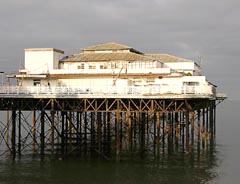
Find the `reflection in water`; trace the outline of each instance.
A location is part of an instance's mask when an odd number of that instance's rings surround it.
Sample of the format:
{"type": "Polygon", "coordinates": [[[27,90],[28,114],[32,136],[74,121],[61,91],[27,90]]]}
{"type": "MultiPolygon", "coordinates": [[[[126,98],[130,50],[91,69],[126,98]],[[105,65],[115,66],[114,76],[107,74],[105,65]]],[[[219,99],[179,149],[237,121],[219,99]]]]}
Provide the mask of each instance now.
{"type": "Polygon", "coordinates": [[[0,160],[0,173],[1,183],[83,183],[163,183],[207,183],[216,177],[215,167],[218,165],[218,160],[216,146],[214,140],[205,145],[205,148],[200,149],[201,144],[196,143],[196,144],[192,152],[186,153],[178,152],[174,151],[169,153],[162,153],[156,156],[146,155],[143,160],[140,156],[126,155],[120,162],[112,161],[107,161],[100,158],[81,160],[82,159],[72,157],[65,160],[57,160],[47,156],[42,162],[39,156],[34,157],[30,155],[24,155],[14,161],[6,156],[0,160]]]}

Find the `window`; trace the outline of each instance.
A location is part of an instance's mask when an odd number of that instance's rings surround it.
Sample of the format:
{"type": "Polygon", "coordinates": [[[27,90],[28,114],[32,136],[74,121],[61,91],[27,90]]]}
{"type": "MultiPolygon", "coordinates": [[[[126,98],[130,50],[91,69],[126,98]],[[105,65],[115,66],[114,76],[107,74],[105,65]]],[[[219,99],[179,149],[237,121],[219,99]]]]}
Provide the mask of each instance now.
{"type": "Polygon", "coordinates": [[[116,68],[116,64],[117,63],[113,62],[111,64],[111,69],[115,69],[116,68]]]}
{"type": "Polygon", "coordinates": [[[183,85],[192,86],[198,86],[199,84],[199,82],[183,82],[183,85]]]}
{"type": "Polygon", "coordinates": [[[154,63],[152,62],[145,62],[145,68],[154,68],[154,63]]]}
{"type": "Polygon", "coordinates": [[[89,69],[96,69],[96,65],[89,65],[89,69]]]}
{"type": "Polygon", "coordinates": [[[78,69],[84,69],[84,64],[82,62],[82,64],[78,66],[78,69]]]}
{"type": "Polygon", "coordinates": [[[107,64],[102,64],[100,65],[100,69],[107,69],[108,68],[108,64],[106,63],[107,64]]]}
{"type": "Polygon", "coordinates": [[[40,86],[41,84],[41,80],[37,79],[36,79],[34,80],[33,81],[33,86],[40,86]]]}

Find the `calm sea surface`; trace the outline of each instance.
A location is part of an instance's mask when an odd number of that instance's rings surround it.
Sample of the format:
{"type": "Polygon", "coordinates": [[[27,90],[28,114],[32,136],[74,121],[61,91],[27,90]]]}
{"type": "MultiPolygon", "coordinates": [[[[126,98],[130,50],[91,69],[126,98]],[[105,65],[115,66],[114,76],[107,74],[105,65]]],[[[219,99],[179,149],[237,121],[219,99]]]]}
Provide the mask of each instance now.
{"type": "Polygon", "coordinates": [[[42,162],[40,158],[29,155],[25,155],[14,161],[5,155],[0,157],[0,184],[14,183],[54,183],[58,184],[67,183],[122,183],[126,184],[143,183],[219,183],[240,183],[240,118],[240,101],[233,101],[227,100],[218,106],[217,111],[217,133],[215,143],[206,150],[196,151],[193,153],[180,153],[164,154],[157,158],[147,157],[144,159],[137,158],[125,159],[119,162],[109,161],[97,159],[87,160],[83,160],[76,158],[61,160],[47,158],[42,162]]]}

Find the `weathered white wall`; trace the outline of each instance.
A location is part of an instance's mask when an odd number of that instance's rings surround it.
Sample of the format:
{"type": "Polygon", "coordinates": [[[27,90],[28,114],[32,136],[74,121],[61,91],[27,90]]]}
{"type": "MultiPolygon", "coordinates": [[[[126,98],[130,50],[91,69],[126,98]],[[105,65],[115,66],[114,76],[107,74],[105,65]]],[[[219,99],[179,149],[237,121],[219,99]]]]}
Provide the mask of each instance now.
{"type": "Polygon", "coordinates": [[[53,52],[53,68],[49,68],[52,69],[58,69],[59,61],[59,60],[63,58],[64,54],[59,52],[53,52]]]}
{"type": "Polygon", "coordinates": [[[107,85],[112,85],[113,81],[113,79],[100,79],[94,78],[96,79],[91,78],[87,79],[87,78],[83,79],[59,79],[58,85],[59,84],[61,86],[70,86],[84,88],[88,89],[89,88],[99,88],[97,89],[104,87],[109,86],[107,85]]]}
{"type": "MultiPolygon", "coordinates": [[[[51,80],[43,79],[39,79],[40,81],[40,85],[41,87],[45,87],[49,86],[51,87],[58,86],[58,82],[57,80],[49,79],[51,80]]],[[[19,81],[19,85],[22,86],[24,86],[28,87],[33,86],[33,81],[35,80],[31,79],[20,79],[19,81]]]]}
{"type": "Polygon", "coordinates": [[[19,85],[22,86],[27,86],[25,87],[29,86],[33,86],[33,80],[31,79],[24,80],[20,79],[19,81],[19,85]]]}
{"type": "Polygon", "coordinates": [[[163,93],[171,93],[171,91],[173,91],[177,93],[181,93],[182,91],[182,87],[187,83],[198,83],[198,86],[201,86],[208,85],[207,81],[205,76],[182,76],[184,77],[170,78],[156,79],[155,82],[161,86],[160,92],[163,93]]]}
{"type": "Polygon", "coordinates": [[[194,62],[166,62],[165,65],[171,68],[180,72],[188,73],[188,72],[192,74],[193,74],[194,68],[195,70],[194,62]]]}
{"type": "Polygon", "coordinates": [[[206,81],[206,77],[204,76],[185,76],[181,78],[182,82],[199,82],[201,84],[206,84],[207,82],[206,81]]]}
{"type": "MultiPolygon", "coordinates": [[[[173,78],[169,78],[157,79],[150,85],[143,80],[140,82],[131,82],[130,79],[120,79],[116,80],[114,86],[113,79],[96,79],[98,78],[92,79],[67,79],[53,80],[41,79],[41,84],[39,87],[46,92],[50,89],[52,90],[56,90],[61,92],[61,90],[66,92],[66,88],[67,89],[71,90],[67,92],[87,93],[100,94],[127,94],[131,93],[136,94],[195,94],[193,93],[202,94],[213,94],[214,87],[205,80],[205,76],[184,76],[186,77],[173,78]]],[[[33,90],[33,80],[28,79],[21,81],[21,86],[28,87],[33,90]]]]}
{"type": "Polygon", "coordinates": [[[63,53],[58,52],[54,51],[55,50],[50,48],[48,49],[25,49],[25,69],[27,69],[28,73],[36,74],[45,73],[49,73],[47,72],[51,69],[57,69],[58,67],[58,61],[63,57],[63,53]]]}
{"type": "Polygon", "coordinates": [[[173,85],[181,84],[181,85],[185,82],[199,82],[199,84],[204,84],[208,83],[206,81],[206,77],[204,76],[185,76],[181,77],[167,78],[158,79],[157,77],[156,80],[155,80],[157,84],[163,84],[168,85],[166,84],[173,85]]]}

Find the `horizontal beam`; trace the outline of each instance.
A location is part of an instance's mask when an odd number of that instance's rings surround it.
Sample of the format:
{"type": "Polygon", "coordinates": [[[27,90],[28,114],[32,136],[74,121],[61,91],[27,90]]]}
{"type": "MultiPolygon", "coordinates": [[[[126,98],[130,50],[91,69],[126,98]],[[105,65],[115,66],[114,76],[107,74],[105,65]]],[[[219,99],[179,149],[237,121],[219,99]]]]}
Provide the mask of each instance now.
{"type": "Polygon", "coordinates": [[[52,105],[54,102],[54,110],[63,111],[69,110],[77,112],[106,112],[110,111],[114,112],[117,110],[124,112],[128,111],[135,112],[148,112],[152,111],[165,112],[169,111],[170,112],[176,111],[177,112],[189,110],[197,110],[203,108],[209,107],[215,104],[215,100],[203,99],[146,99],[138,98],[140,99],[118,98],[0,98],[0,110],[13,110],[11,109],[20,110],[52,110],[52,105]],[[118,109],[119,106],[116,104],[120,104],[120,109],[118,109]]]}

